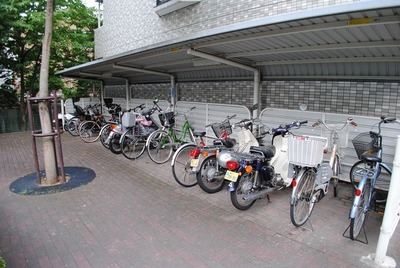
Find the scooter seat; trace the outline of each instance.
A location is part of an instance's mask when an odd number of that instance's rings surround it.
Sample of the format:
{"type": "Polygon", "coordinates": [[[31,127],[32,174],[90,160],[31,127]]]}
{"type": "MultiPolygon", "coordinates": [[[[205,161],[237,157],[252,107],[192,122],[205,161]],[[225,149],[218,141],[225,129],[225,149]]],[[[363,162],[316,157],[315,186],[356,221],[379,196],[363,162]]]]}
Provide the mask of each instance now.
{"type": "Polygon", "coordinates": [[[236,140],[234,139],[229,139],[225,140],[221,139],[216,139],[218,140],[214,140],[213,143],[216,146],[224,146],[228,148],[232,148],[236,144],[236,140]]]}
{"type": "Polygon", "coordinates": [[[250,153],[254,154],[258,154],[262,155],[266,158],[271,158],[275,155],[276,151],[276,149],[274,145],[266,145],[264,146],[251,146],[250,149],[250,153]]]}

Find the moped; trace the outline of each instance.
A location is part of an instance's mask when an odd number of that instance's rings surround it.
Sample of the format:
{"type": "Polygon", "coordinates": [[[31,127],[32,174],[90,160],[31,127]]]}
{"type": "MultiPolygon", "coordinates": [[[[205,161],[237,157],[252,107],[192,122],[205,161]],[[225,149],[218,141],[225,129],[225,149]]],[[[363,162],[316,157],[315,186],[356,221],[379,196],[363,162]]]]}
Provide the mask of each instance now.
{"type": "Polygon", "coordinates": [[[291,185],[292,179],[288,173],[289,162],[288,161],[287,150],[288,146],[287,138],[291,130],[298,129],[308,121],[294,121],[294,122],[271,129],[270,134],[272,134],[272,144],[261,146],[251,146],[248,153],[223,152],[217,158],[220,165],[228,168],[223,178],[230,181],[228,188],[231,201],[234,207],[240,210],[247,210],[254,204],[257,199],[262,198],[266,196],[269,201],[269,193],[282,189],[291,185]]]}

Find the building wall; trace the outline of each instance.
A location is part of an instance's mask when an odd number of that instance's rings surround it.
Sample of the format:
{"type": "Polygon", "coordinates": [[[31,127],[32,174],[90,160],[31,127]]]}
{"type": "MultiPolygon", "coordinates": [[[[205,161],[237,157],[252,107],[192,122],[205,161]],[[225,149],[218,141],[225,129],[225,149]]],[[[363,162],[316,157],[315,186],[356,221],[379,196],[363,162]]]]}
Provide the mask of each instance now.
{"type": "Polygon", "coordinates": [[[156,0],[104,0],[103,22],[103,26],[95,31],[95,59],[103,58],[166,41],[172,40],[202,31],[246,21],[260,18],[316,8],[363,1],[364,0],[201,0],[201,2],[188,7],[160,17],[154,11],[156,0]]]}
{"type": "MultiPolygon", "coordinates": [[[[358,82],[336,81],[263,81],[261,85],[261,108],[275,108],[297,110],[300,103],[307,103],[309,111],[377,117],[384,115],[400,118],[400,84],[392,82],[358,82]]],[[[234,104],[253,106],[253,82],[235,81],[233,82],[207,82],[179,83],[177,87],[178,91],[177,100],[199,102],[234,104]]],[[[131,98],[170,100],[170,84],[147,84],[145,85],[130,85],[131,98]]],[[[125,86],[105,87],[105,97],[125,97],[126,93],[125,86]]]]}

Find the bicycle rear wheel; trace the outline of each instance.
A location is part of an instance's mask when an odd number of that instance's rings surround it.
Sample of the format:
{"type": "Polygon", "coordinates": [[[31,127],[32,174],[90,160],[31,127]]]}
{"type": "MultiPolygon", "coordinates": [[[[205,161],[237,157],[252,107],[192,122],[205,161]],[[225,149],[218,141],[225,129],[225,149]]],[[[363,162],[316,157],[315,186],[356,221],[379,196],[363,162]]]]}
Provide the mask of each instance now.
{"type": "Polygon", "coordinates": [[[296,178],[297,184],[293,189],[292,198],[290,208],[290,217],[293,224],[297,227],[302,226],[308,219],[311,214],[315,204],[314,192],[314,188],[316,179],[316,173],[311,167],[303,172],[297,180],[296,178]]]}
{"type": "MultiPolygon", "coordinates": [[[[379,176],[376,181],[375,188],[376,197],[375,202],[379,204],[386,203],[389,186],[391,176],[392,172],[389,168],[382,164],[380,164],[380,168],[381,168],[379,176]]],[[[361,161],[357,161],[352,167],[350,171],[350,181],[354,187],[358,184],[362,177],[369,169],[372,174],[373,170],[374,170],[373,163],[369,162],[361,161]]]]}
{"type": "Polygon", "coordinates": [[[86,142],[91,143],[96,141],[99,139],[101,127],[94,121],[86,121],[80,125],[80,137],[86,142]]]}
{"type": "Polygon", "coordinates": [[[73,136],[79,136],[78,128],[81,122],[79,118],[77,117],[72,117],[66,124],[66,128],[69,133],[73,136]]]}
{"type": "Polygon", "coordinates": [[[134,133],[134,128],[128,130],[122,135],[121,140],[121,147],[122,153],[125,157],[129,159],[134,160],[142,156],[145,150],[146,140],[141,137],[143,136],[135,136],[134,133]]]}
{"type": "Polygon", "coordinates": [[[174,178],[179,185],[186,187],[191,187],[197,185],[196,173],[192,173],[192,169],[191,162],[192,159],[190,155],[191,151],[197,147],[195,144],[186,144],[177,150],[173,158],[173,162],[171,163],[172,171],[174,178]]]}
{"type": "MultiPolygon", "coordinates": [[[[353,203],[353,207],[352,210],[355,209],[355,213],[350,213],[355,215],[354,216],[350,218],[350,239],[355,240],[358,236],[360,233],[362,229],[367,215],[368,209],[372,200],[369,200],[369,197],[373,195],[369,194],[371,193],[371,185],[368,178],[368,180],[364,183],[360,183],[359,190],[361,191],[361,195],[358,200],[353,203]]],[[[357,199],[356,195],[354,198],[357,199]]]]}
{"type": "Polygon", "coordinates": [[[216,193],[222,190],[225,184],[224,176],[226,172],[226,169],[221,170],[221,168],[217,169],[217,160],[215,155],[212,155],[203,160],[199,171],[197,174],[197,181],[199,185],[202,190],[208,193],[216,193]]]}
{"type": "Polygon", "coordinates": [[[148,137],[146,144],[148,154],[150,159],[154,162],[158,164],[161,164],[167,162],[171,157],[173,153],[174,147],[173,141],[172,139],[166,131],[162,130],[158,130],[154,132],[148,137]]]}

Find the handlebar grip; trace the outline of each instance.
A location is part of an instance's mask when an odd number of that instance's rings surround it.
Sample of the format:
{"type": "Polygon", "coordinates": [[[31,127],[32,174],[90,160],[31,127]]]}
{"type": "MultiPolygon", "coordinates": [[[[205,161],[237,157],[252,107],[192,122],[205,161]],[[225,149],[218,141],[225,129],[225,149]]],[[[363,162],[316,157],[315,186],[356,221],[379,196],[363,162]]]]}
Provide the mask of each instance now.
{"type": "Polygon", "coordinates": [[[359,125],[355,122],[353,121],[352,120],[351,125],[355,127],[359,125]]]}
{"type": "Polygon", "coordinates": [[[299,122],[301,124],[299,125],[306,124],[308,123],[308,120],[306,120],[299,122]]]}
{"type": "Polygon", "coordinates": [[[382,121],[384,121],[384,123],[391,123],[396,121],[396,118],[386,118],[382,121]]]}

